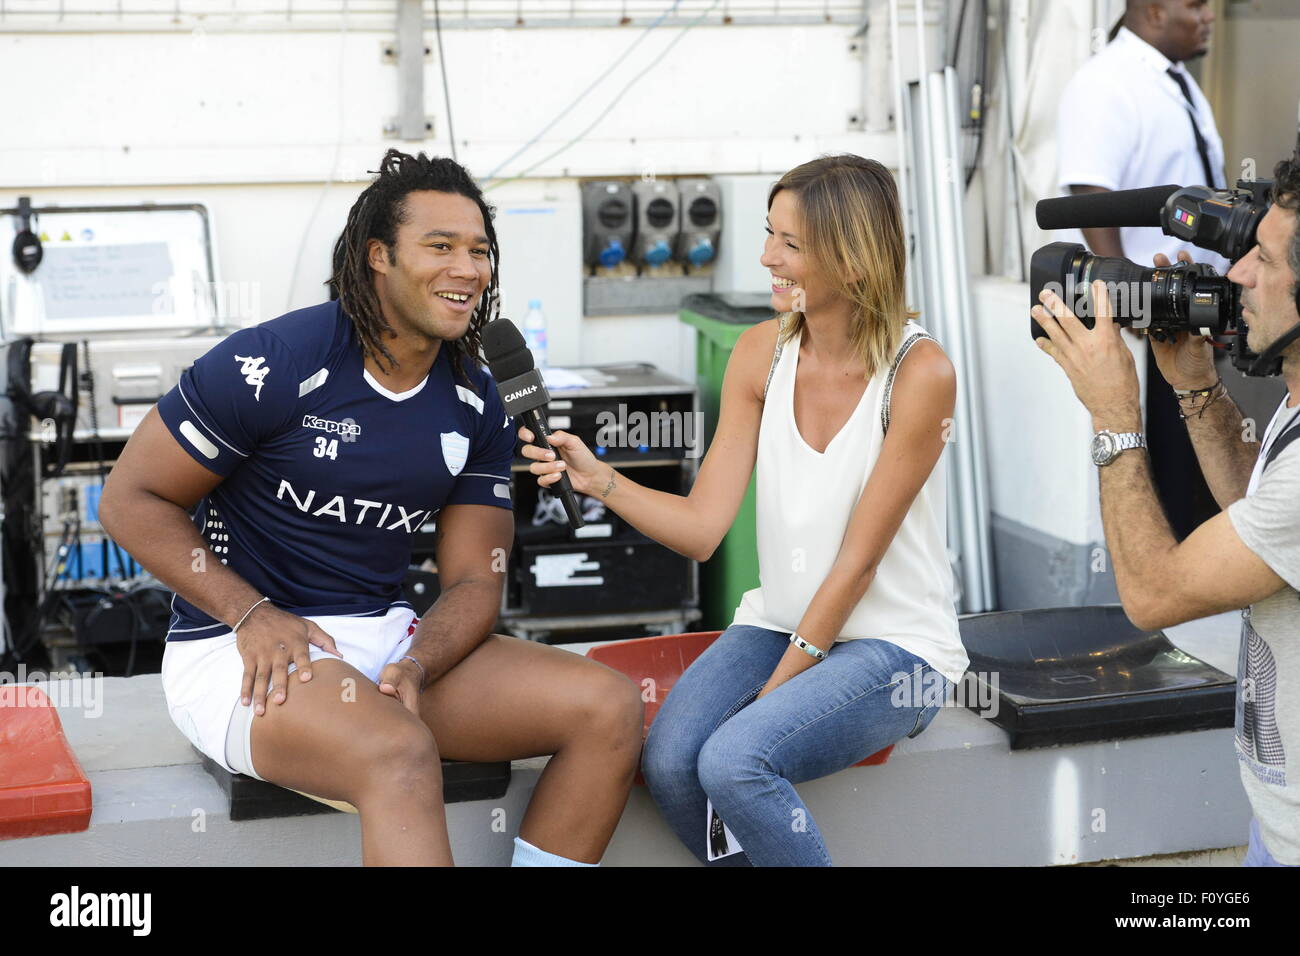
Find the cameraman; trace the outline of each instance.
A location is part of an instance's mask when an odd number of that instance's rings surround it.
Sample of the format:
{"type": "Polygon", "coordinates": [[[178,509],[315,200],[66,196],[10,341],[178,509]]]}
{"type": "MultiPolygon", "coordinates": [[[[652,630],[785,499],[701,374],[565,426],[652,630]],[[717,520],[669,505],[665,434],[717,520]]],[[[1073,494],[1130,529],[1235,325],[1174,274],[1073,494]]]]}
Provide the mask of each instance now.
{"type": "MultiPolygon", "coordinates": [[[[1300,865],[1300,613],[1300,442],[1291,441],[1300,436],[1300,341],[1290,341],[1280,353],[1288,392],[1259,443],[1216,374],[1210,346],[1203,337],[1180,333],[1168,342],[1152,342],[1159,367],[1176,392],[1200,465],[1222,511],[1177,543],[1158,503],[1142,435],[1137,378],[1132,354],[1122,341],[1104,284],[1096,281],[1091,288],[1097,320],[1089,331],[1055,294],[1045,291],[1032,314],[1049,338],[1035,340],[1067,373],[1076,395],[1092,415],[1094,430],[1115,433],[1115,441],[1094,441],[1093,461],[1099,466],[1102,516],[1120,596],[1128,617],[1139,629],[1155,630],[1247,605],[1239,654],[1235,743],[1243,784],[1254,811],[1245,865],[1300,865]]],[[[1255,246],[1231,268],[1229,279],[1240,286],[1250,349],[1260,354],[1300,324],[1300,232],[1300,150],[1276,167],[1272,206],[1259,223],[1255,246]]],[[[1156,256],[1156,266],[1168,266],[1165,256],[1156,256]]]]}

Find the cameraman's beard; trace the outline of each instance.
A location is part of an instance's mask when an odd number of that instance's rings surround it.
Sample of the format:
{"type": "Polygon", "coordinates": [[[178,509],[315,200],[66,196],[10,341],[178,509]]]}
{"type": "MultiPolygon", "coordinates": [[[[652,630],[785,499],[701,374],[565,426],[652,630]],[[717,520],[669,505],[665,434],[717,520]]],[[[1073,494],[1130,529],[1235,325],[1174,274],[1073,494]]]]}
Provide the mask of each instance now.
{"type": "Polygon", "coordinates": [[[1256,354],[1261,354],[1276,340],[1277,336],[1272,336],[1266,341],[1260,341],[1265,338],[1265,334],[1259,326],[1259,318],[1256,314],[1255,321],[1249,327],[1246,342],[1247,348],[1256,354]]]}
{"type": "MultiPolygon", "coordinates": [[[[1257,355],[1261,355],[1270,348],[1283,336],[1289,332],[1292,326],[1282,329],[1275,334],[1271,334],[1263,342],[1264,333],[1252,326],[1247,338],[1247,346],[1249,350],[1257,355]]],[[[1300,341],[1293,341],[1283,350],[1282,357],[1289,362],[1300,362],[1300,341]]]]}

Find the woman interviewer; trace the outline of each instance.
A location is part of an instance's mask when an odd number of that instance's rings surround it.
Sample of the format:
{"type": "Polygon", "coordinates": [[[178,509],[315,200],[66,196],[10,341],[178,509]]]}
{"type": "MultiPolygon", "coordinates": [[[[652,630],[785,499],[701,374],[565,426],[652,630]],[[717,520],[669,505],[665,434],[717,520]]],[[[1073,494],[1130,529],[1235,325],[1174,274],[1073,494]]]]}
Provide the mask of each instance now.
{"type": "Polygon", "coordinates": [[[707,800],[745,850],[722,861],[760,865],[831,865],[825,842],[793,785],[834,773],[929,725],[941,704],[947,681],[958,682],[969,661],[959,638],[945,538],[945,491],[940,459],[952,421],[956,390],[954,368],[938,344],[913,321],[904,301],[905,246],[896,189],[889,171],[873,160],[845,155],[818,158],[787,173],[769,192],[767,237],[761,261],[771,274],[774,317],[740,335],[726,370],[717,431],[688,497],[643,488],[597,458],[575,436],[559,431],[550,438],[562,459],[529,444],[523,450],[540,485],[550,487],[566,469],[576,491],[599,497],[623,519],[670,549],[700,561],[707,560],[731,526],[757,461],[757,528],[761,586],[745,594],[729,628],[690,666],[665,700],[646,740],[642,767],[652,795],[680,839],[702,860],[706,860],[707,800]]]}

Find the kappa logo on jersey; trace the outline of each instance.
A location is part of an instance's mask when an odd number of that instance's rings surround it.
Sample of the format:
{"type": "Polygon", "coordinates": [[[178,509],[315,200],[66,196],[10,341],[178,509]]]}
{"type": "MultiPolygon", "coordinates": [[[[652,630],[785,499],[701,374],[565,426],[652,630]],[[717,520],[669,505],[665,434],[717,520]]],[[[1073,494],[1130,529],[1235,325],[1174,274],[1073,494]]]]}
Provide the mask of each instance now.
{"type": "Polygon", "coordinates": [[[443,456],[451,475],[456,476],[460,474],[466,462],[469,448],[469,442],[468,438],[454,431],[449,433],[440,433],[443,456]]]}
{"type": "Polygon", "coordinates": [[[255,400],[260,401],[260,394],[264,381],[270,370],[268,366],[263,366],[264,356],[254,357],[247,357],[235,355],[234,360],[243,364],[239,374],[243,375],[247,384],[255,386],[255,400]]]}
{"type": "Polygon", "coordinates": [[[322,418],[313,415],[307,414],[303,416],[302,427],[320,430],[333,434],[337,434],[343,436],[345,440],[354,440],[361,432],[360,426],[351,419],[345,419],[341,421],[335,421],[322,418]]]}

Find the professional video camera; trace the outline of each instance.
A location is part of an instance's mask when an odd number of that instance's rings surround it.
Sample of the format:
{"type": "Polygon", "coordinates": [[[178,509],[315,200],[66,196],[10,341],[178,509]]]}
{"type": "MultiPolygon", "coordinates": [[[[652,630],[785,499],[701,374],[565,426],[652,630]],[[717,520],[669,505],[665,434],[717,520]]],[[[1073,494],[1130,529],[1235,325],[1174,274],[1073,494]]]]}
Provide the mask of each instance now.
{"type": "MultiPolygon", "coordinates": [[[[1124,258],[1093,256],[1082,244],[1058,242],[1036,249],[1031,260],[1031,305],[1045,287],[1055,291],[1089,329],[1096,318],[1089,287],[1094,280],[1106,281],[1117,324],[1151,332],[1233,336],[1232,364],[1248,375],[1263,376],[1280,374],[1280,357],[1261,357],[1247,348],[1247,327],[1242,318],[1239,288],[1207,264],[1178,262],[1163,268],[1136,264],[1124,258]]],[[[1271,204],[1272,180],[1240,180],[1234,189],[1214,190],[1204,186],[1181,187],[1170,185],[1131,190],[1092,193],[1040,201],[1036,207],[1038,225],[1045,229],[1122,227],[1160,227],[1163,232],[1235,261],[1253,248],[1258,225],[1271,204]]],[[[1046,334],[1031,318],[1031,331],[1036,338],[1046,334]]]]}

